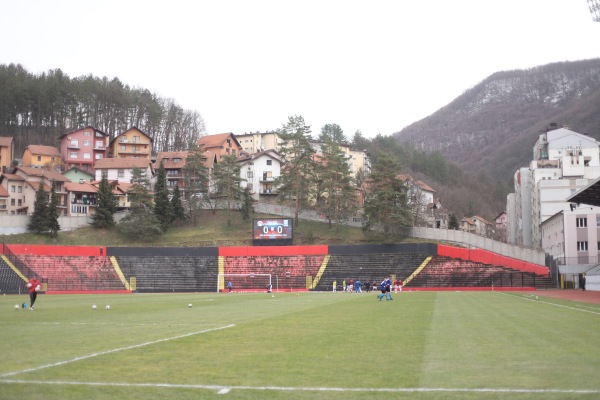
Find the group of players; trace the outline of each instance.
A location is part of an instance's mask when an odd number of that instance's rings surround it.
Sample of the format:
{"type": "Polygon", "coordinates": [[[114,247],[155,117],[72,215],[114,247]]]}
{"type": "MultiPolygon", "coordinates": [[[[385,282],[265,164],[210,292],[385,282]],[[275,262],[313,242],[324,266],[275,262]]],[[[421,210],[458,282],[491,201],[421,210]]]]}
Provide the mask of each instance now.
{"type": "MultiPolygon", "coordinates": [[[[397,293],[402,291],[403,281],[399,278],[398,278],[392,282],[391,276],[387,276],[381,283],[380,286],[381,294],[378,295],[378,299],[381,301],[384,297],[388,300],[393,300],[392,292],[397,293]]],[[[362,284],[359,280],[353,281],[355,280],[350,279],[347,285],[345,279],[343,282],[343,291],[351,292],[356,290],[356,293],[361,293],[361,288],[362,284]]],[[[371,288],[371,282],[367,281],[364,285],[367,292],[370,292],[371,288]]],[[[337,282],[333,280],[333,292],[337,292],[337,282]]],[[[374,284],[372,289],[377,289],[376,283],[374,284]]]]}

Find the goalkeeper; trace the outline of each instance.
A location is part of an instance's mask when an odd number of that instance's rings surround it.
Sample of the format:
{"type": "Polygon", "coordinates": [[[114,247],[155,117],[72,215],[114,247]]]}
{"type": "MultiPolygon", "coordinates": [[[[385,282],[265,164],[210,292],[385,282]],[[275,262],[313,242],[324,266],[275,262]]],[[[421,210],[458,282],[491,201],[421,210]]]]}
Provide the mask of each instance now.
{"type": "Polygon", "coordinates": [[[37,298],[37,294],[39,290],[40,292],[42,287],[41,285],[41,281],[40,283],[36,278],[31,278],[26,285],[28,289],[30,298],[30,305],[29,309],[34,311],[34,305],[37,298]]]}

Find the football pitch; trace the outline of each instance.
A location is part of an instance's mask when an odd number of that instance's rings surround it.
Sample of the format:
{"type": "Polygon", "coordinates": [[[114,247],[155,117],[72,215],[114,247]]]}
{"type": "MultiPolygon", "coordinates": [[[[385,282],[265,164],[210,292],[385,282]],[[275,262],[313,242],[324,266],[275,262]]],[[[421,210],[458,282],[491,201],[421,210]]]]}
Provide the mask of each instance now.
{"type": "Polygon", "coordinates": [[[350,399],[599,399],[600,395],[600,306],[513,292],[405,292],[394,295],[394,301],[378,301],[375,293],[274,293],[198,293],[107,295],[40,295],[34,311],[13,307],[29,300],[27,296],[0,296],[0,399],[350,399]]]}

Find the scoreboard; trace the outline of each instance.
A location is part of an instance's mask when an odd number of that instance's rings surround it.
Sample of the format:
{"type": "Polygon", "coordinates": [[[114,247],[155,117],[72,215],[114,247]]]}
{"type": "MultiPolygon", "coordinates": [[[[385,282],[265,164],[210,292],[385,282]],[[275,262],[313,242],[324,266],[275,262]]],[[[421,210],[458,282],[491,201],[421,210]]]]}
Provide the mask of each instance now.
{"type": "Polygon", "coordinates": [[[280,245],[291,245],[293,242],[293,220],[289,218],[274,218],[272,219],[257,219],[253,220],[253,245],[260,245],[275,246],[280,245]]]}

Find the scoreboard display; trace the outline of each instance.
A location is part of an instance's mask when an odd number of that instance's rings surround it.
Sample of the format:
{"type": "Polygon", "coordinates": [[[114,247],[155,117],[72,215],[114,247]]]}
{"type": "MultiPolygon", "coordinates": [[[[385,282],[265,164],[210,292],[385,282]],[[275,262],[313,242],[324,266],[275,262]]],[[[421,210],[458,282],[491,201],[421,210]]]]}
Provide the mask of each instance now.
{"type": "Polygon", "coordinates": [[[265,245],[270,246],[275,245],[291,245],[293,241],[293,220],[289,218],[276,218],[272,219],[257,219],[253,220],[253,241],[254,245],[265,245]]]}

